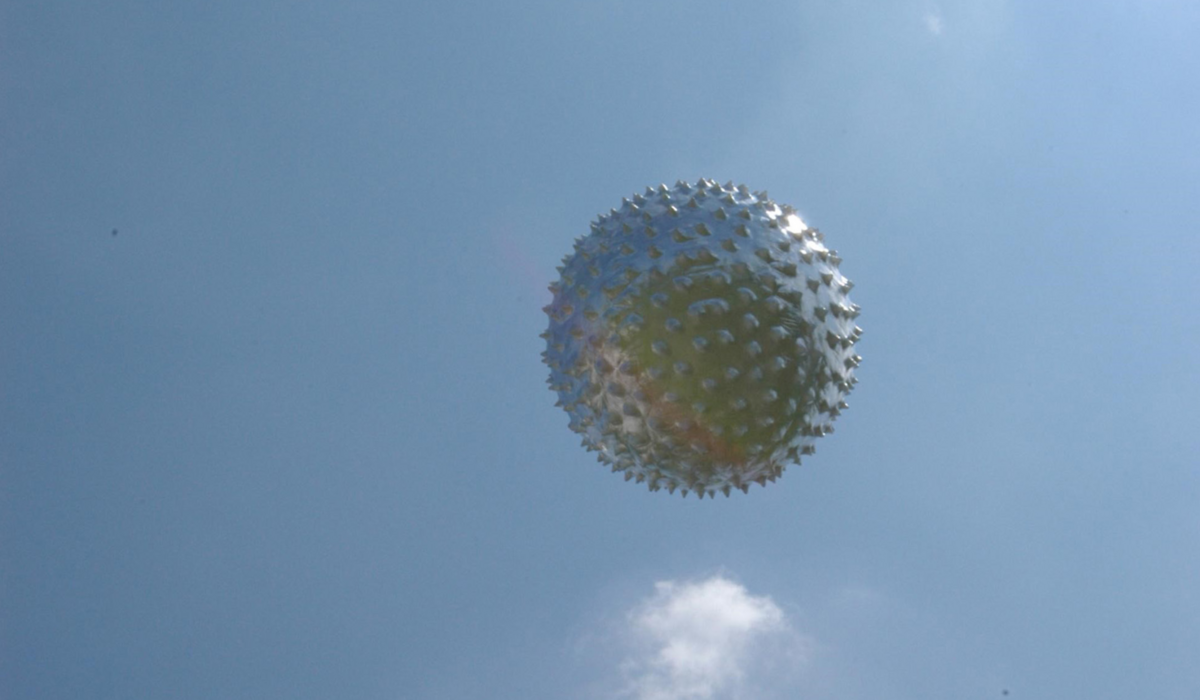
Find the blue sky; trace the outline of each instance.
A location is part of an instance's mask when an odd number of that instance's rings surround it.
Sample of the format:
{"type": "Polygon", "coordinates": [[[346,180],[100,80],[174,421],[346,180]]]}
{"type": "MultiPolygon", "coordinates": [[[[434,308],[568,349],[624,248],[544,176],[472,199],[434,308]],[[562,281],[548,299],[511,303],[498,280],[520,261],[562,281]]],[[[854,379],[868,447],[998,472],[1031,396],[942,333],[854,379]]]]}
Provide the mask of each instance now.
{"type": "Polygon", "coordinates": [[[1187,2],[660,2],[550,3],[60,2],[0,3],[0,694],[7,698],[561,698],[653,700],[811,698],[1194,698],[1200,690],[1200,440],[1197,436],[1200,177],[1200,9],[1187,2]],[[698,503],[623,482],[584,453],[544,383],[541,333],[554,267],[594,216],[648,185],[702,177],[743,182],[797,208],[841,253],[866,332],[852,405],[813,456],[769,488],[698,503]]]}

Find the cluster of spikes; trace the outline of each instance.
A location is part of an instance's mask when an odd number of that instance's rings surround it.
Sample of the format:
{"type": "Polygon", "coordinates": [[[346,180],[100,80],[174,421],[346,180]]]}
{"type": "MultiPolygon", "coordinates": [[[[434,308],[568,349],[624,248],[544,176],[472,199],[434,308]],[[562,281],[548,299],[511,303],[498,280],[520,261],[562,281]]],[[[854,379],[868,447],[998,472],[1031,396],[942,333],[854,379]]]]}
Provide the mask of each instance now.
{"type": "Polygon", "coordinates": [[[597,219],[558,268],[560,278],[551,284],[544,359],[551,371],[548,381],[585,447],[626,479],[647,484],[650,489],[710,496],[774,482],[787,466],[814,452],[814,440],[833,431],[833,421],[846,407],[860,358],[853,350],[863,331],[854,323],[860,309],[847,298],[853,284],[837,270],[841,258],[824,244],[824,235],[804,223],[791,207],[774,203],[765,192],[703,179],[650,188],[597,219]]]}

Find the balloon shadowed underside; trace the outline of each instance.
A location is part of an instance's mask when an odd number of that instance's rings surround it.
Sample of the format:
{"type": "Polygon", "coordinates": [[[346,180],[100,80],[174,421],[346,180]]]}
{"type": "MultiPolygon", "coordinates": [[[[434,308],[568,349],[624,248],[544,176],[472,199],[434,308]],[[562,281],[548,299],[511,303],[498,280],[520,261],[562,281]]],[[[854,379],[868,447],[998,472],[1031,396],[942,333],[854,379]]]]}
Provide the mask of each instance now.
{"type": "Polygon", "coordinates": [[[704,179],[650,188],[597,219],[560,266],[560,279],[553,283],[544,359],[550,369],[549,383],[570,418],[570,426],[600,461],[653,490],[714,495],[776,480],[787,466],[812,453],[815,439],[830,432],[855,382],[854,371],[861,359],[853,349],[862,332],[854,323],[860,309],[847,296],[853,284],[839,273],[837,252],[826,248],[821,233],[805,224],[791,207],[776,204],[763,192],[704,179]]]}

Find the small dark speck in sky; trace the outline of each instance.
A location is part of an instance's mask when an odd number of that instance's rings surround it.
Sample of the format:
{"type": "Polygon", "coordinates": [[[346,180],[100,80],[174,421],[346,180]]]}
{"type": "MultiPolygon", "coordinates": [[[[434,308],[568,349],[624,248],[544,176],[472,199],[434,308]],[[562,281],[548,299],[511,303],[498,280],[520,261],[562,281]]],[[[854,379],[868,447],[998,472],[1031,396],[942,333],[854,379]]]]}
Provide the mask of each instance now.
{"type": "Polygon", "coordinates": [[[118,234],[118,230],[117,228],[113,228],[111,232],[112,237],[113,236],[115,236],[118,234]]]}

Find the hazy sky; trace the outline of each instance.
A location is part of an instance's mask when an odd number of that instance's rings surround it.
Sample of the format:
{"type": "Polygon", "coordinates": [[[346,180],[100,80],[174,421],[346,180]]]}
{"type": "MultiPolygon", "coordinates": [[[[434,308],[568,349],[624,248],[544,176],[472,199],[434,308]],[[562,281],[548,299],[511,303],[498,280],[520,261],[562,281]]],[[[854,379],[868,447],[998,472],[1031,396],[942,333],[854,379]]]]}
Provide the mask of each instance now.
{"type": "Polygon", "coordinates": [[[1200,4],[1181,0],[869,2],[253,2],[0,2],[0,698],[253,698],[690,700],[1179,699],[1200,697],[1200,281],[1200,4]],[[702,177],[743,182],[797,208],[839,250],[863,311],[860,382],[833,435],[771,487],[699,503],[622,481],[583,451],[549,390],[539,355],[553,269],[591,219],[647,185],[702,177]]]}

